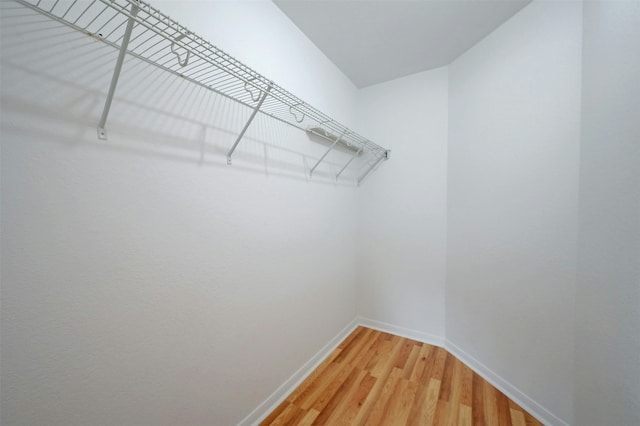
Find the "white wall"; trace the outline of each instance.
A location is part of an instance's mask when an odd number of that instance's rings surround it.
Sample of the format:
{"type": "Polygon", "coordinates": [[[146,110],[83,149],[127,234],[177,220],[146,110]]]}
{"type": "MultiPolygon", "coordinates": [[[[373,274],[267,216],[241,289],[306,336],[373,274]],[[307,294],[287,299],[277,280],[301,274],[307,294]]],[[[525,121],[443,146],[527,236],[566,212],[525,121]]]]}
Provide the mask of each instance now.
{"type": "MultiPolygon", "coordinates": [[[[96,128],[117,52],[79,34],[53,26],[41,17],[11,12],[14,2],[3,2],[2,27],[2,248],[2,425],[45,425],[236,424],[355,317],[356,194],[354,187],[306,181],[303,174],[308,142],[303,133],[258,117],[238,150],[233,167],[226,166],[224,155],[249,112],[167,74],[151,70],[131,59],[126,62],[108,123],[109,142],[96,140],[96,128]]],[[[270,3],[159,4],[196,32],[215,41],[283,85],[349,124],[356,88],[270,3]]]]}
{"type": "Polygon", "coordinates": [[[370,176],[358,191],[358,313],[364,317],[422,333],[424,339],[441,340],[444,336],[444,298],[446,238],[447,75],[447,68],[440,68],[362,89],[358,96],[358,125],[364,134],[374,135],[391,150],[391,159],[370,176]]]}
{"type": "Polygon", "coordinates": [[[450,65],[449,84],[448,217],[446,312],[446,335],[449,342],[471,356],[506,387],[522,392],[518,397],[544,416],[548,423],[572,422],[574,302],[575,292],[580,112],[582,6],[580,2],[533,2],[450,65]]]}
{"type": "Polygon", "coordinates": [[[640,77],[640,3],[635,1],[605,2],[589,2],[584,3],[582,124],[580,185],[579,260],[576,308],[575,424],[589,426],[608,424],[625,425],[640,425],[640,77]]]}

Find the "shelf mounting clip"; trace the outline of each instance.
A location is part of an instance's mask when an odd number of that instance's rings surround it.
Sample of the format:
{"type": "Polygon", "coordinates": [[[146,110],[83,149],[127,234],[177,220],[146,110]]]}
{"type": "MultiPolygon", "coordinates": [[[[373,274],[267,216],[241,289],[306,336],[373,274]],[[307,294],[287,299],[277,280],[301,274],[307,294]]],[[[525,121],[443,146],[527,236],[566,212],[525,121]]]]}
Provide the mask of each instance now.
{"type": "Polygon", "coordinates": [[[297,123],[302,123],[307,115],[302,111],[299,111],[298,107],[302,104],[296,104],[294,105],[290,105],[289,107],[289,111],[290,113],[294,118],[297,123]],[[300,112],[301,115],[297,115],[296,111],[300,112]]]}
{"type": "Polygon", "coordinates": [[[185,34],[181,34],[181,35],[175,38],[172,42],[170,50],[177,58],[178,63],[181,67],[185,67],[188,64],[190,56],[190,51],[186,49],[186,56],[184,60],[183,60],[181,55],[175,48],[176,43],[186,36],[185,34]]]}
{"type": "Polygon", "coordinates": [[[132,4],[130,14],[125,31],[119,53],[114,70],[112,78],[100,121],[97,130],[98,138],[102,140],[107,140],[107,132],[105,128],[107,119],[122,67],[127,50],[133,28],[135,22],[135,18],[140,8],[136,4],[132,4]]]}

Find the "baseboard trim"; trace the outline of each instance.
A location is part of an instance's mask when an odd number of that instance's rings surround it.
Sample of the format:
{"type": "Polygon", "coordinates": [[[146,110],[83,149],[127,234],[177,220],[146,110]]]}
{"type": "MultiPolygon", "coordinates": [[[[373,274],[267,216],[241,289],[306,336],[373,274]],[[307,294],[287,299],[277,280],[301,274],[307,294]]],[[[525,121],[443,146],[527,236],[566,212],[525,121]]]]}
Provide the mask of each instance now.
{"type": "Polygon", "coordinates": [[[283,402],[286,397],[302,383],[340,343],[358,327],[359,323],[357,318],[352,321],[315,354],[301,367],[295,372],[277,389],[264,401],[260,404],[247,416],[237,426],[255,426],[283,402]]]}
{"type": "Polygon", "coordinates": [[[512,384],[452,342],[446,338],[444,347],[449,352],[473,370],[484,379],[495,387],[520,406],[547,426],[568,426],[570,425],[554,415],[541,405],[529,397],[512,384]]]}
{"type": "Polygon", "coordinates": [[[396,335],[436,346],[443,346],[445,341],[441,336],[439,336],[415,330],[394,325],[387,323],[363,317],[358,317],[357,320],[360,325],[380,331],[396,335]]]}

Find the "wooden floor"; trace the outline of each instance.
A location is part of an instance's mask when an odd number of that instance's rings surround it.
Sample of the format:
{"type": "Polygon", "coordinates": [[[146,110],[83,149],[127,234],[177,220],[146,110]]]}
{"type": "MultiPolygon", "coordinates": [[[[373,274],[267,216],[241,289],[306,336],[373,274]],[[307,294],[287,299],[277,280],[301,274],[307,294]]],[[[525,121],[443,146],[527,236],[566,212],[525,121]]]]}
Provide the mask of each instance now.
{"type": "Polygon", "coordinates": [[[486,425],[542,425],[538,421],[444,349],[360,326],[348,337],[330,355],[293,393],[263,421],[261,425],[486,425]]]}

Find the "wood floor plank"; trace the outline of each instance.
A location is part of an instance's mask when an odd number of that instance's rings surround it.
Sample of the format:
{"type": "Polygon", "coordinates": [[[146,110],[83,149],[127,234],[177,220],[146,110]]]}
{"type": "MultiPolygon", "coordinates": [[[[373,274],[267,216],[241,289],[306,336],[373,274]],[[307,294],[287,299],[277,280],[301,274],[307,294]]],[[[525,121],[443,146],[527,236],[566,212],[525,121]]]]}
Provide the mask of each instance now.
{"type": "Polygon", "coordinates": [[[356,357],[360,354],[364,346],[368,345],[371,341],[372,338],[377,338],[377,333],[373,330],[367,329],[362,333],[360,334],[358,338],[353,340],[350,344],[345,347],[340,354],[336,357],[335,361],[339,363],[348,363],[352,361],[356,357]]]}
{"type": "Polygon", "coordinates": [[[396,358],[401,348],[401,344],[402,338],[394,335],[390,341],[390,349],[388,353],[382,355],[376,364],[370,371],[373,376],[380,378],[381,375],[387,374],[391,371],[390,368],[392,368],[396,358]],[[392,362],[391,366],[389,366],[389,362],[392,362]]]}
{"type": "Polygon", "coordinates": [[[417,387],[416,383],[411,382],[401,377],[397,381],[395,388],[391,396],[385,409],[384,415],[379,424],[386,425],[393,424],[400,425],[404,425],[406,422],[409,415],[417,387]]]}
{"type": "MultiPolygon", "coordinates": [[[[345,386],[341,387],[332,400],[320,415],[318,420],[323,420],[323,424],[339,424],[341,419],[343,419],[343,413],[348,411],[350,402],[354,396],[363,386],[363,382],[369,373],[363,370],[355,369],[353,373],[355,380],[352,385],[345,382],[345,386]],[[324,412],[328,413],[324,421],[320,416],[324,416],[324,412]],[[336,404],[332,405],[335,399],[336,404]]],[[[368,394],[370,388],[366,390],[368,394]]]]}
{"type": "Polygon", "coordinates": [[[488,425],[497,425],[499,421],[498,418],[498,410],[497,399],[496,395],[497,391],[492,385],[485,381],[483,383],[484,403],[485,423],[488,425]]]}
{"type": "Polygon", "coordinates": [[[450,399],[454,367],[456,359],[453,355],[447,353],[442,380],[442,386],[439,398],[442,400],[449,401],[450,399]]]}
{"type": "Polygon", "coordinates": [[[473,373],[472,378],[472,414],[473,422],[474,426],[485,426],[485,408],[483,379],[475,373],[473,373]]]}
{"type": "Polygon", "coordinates": [[[434,379],[430,379],[423,396],[420,401],[416,398],[409,417],[407,424],[410,425],[429,426],[434,425],[435,415],[436,410],[439,399],[439,394],[441,386],[440,380],[434,379]]]}
{"type": "Polygon", "coordinates": [[[441,399],[437,401],[433,425],[435,426],[446,425],[450,425],[449,421],[450,405],[448,401],[441,399]]]}
{"type": "Polygon", "coordinates": [[[260,426],[267,425],[271,425],[280,414],[290,405],[289,401],[285,400],[264,419],[260,424],[260,426]]]}
{"type": "Polygon", "coordinates": [[[453,370],[451,383],[450,400],[449,400],[451,408],[448,417],[447,424],[458,424],[459,408],[461,404],[462,394],[462,388],[463,364],[459,360],[454,357],[453,370]]]}
{"type": "Polygon", "coordinates": [[[349,426],[355,424],[355,422],[359,412],[363,409],[364,402],[365,402],[377,380],[377,379],[366,372],[365,376],[361,381],[356,392],[353,392],[350,398],[345,403],[345,405],[339,415],[332,415],[327,422],[339,426],[349,426]]]}
{"type": "Polygon", "coordinates": [[[347,367],[333,361],[325,370],[323,374],[319,376],[302,392],[295,397],[295,399],[290,399],[291,402],[304,409],[309,409],[318,398],[324,393],[325,393],[327,388],[332,385],[345,370],[347,367]]]}
{"type": "Polygon", "coordinates": [[[370,340],[363,346],[360,353],[348,361],[354,366],[361,367],[368,364],[372,357],[378,352],[379,348],[383,341],[378,332],[377,335],[372,336],[370,340]]]}
{"type": "MultiPolygon", "coordinates": [[[[429,392],[432,385],[432,380],[436,380],[438,386],[436,394],[436,398],[438,398],[440,390],[440,380],[431,379],[430,375],[435,361],[435,348],[432,348],[423,359],[421,358],[420,362],[424,361],[423,365],[421,366],[422,372],[415,375],[419,378],[415,381],[418,385],[414,403],[409,417],[408,424],[414,424],[420,422],[419,419],[423,416],[428,397],[432,396],[429,392]]],[[[433,415],[430,420],[433,421],[433,415]]],[[[425,354],[422,350],[421,353],[425,354]]],[[[412,377],[416,377],[413,374],[412,377]]]]}
{"type": "Polygon", "coordinates": [[[301,407],[305,409],[313,408],[322,413],[325,408],[338,390],[343,387],[345,383],[353,373],[354,369],[348,364],[340,365],[339,373],[335,376],[333,380],[324,387],[321,392],[318,393],[316,398],[312,401],[310,405],[306,404],[301,407]]]}
{"type": "Polygon", "coordinates": [[[396,360],[395,367],[399,368],[404,369],[406,363],[410,353],[414,346],[408,339],[403,339],[402,348],[396,360]]]}
{"type": "Polygon", "coordinates": [[[430,372],[430,377],[438,380],[442,382],[444,372],[445,364],[448,353],[444,348],[438,347],[436,350],[434,365],[430,372]]]}
{"type": "Polygon", "coordinates": [[[385,340],[390,341],[394,336],[393,334],[387,333],[383,333],[385,337],[385,340]]]}
{"type": "Polygon", "coordinates": [[[386,340],[385,336],[381,336],[381,340],[379,345],[378,345],[374,354],[365,366],[365,370],[374,372],[376,366],[381,360],[383,361],[387,358],[392,350],[393,345],[391,341],[386,340]]]}
{"type": "MultiPolygon", "coordinates": [[[[285,423],[284,424],[288,426],[293,425],[298,425],[301,423],[308,413],[308,411],[306,410],[301,409],[298,407],[296,407],[298,412],[285,423]]],[[[291,404],[294,405],[296,404],[291,404]]]]}
{"type": "Polygon", "coordinates": [[[460,362],[462,376],[461,391],[461,398],[460,403],[470,407],[472,407],[473,403],[472,392],[473,394],[473,387],[472,383],[473,377],[473,371],[467,366],[460,362]]]}
{"type": "Polygon", "coordinates": [[[522,413],[525,420],[525,424],[528,426],[542,426],[542,423],[529,414],[528,412],[515,402],[513,400],[509,399],[509,406],[510,410],[514,410],[519,411],[522,413]]]}
{"type": "Polygon", "coordinates": [[[384,383],[382,390],[378,396],[368,416],[363,423],[366,425],[379,425],[384,417],[387,406],[392,393],[396,386],[399,379],[402,374],[402,370],[394,367],[384,383]]]}
{"type": "Polygon", "coordinates": [[[347,346],[362,333],[366,330],[366,328],[361,326],[359,326],[348,336],[338,345],[337,349],[343,349],[347,346]]]}
{"type": "Polygon", "coordinates": [[[525,422],[527,426],[543,426],[543,424],[526,411],[522,411],[524,412],[525,420],[525,422]]]}
{"type": "Polygon", "coordinates": [[[383,425],[427,425],[431,426],[452,425],[494,426],[543,426],[540,422],[444,349],[364,327],[357,327],[279,406],[266,416],[260,425],[383,425]]]}
{"type": "Polygon", "coordinates": [[[510,408],[510,412],[511,420],[513,426],[526,426],[526,422],[525,419],[524,414],[522,411],[510,408]]]}
{"type": "Polygon", "coordinates": [[[331,395],[327,394],[325,399],[321,402],[314,404],[313,408],[320,412],[319,416],[315,419],[314,424],[324,425],[334,412],[336,408],[338,408],[343,399],[347,396],[354,386],[358,385],[359,381],[366,372],[358,369],[353,369],[349,375],[331,395]]]}
{"type": "Polygon", "coordinates": [[[293,404],[289,404],[281,413],[270,425],[275,426],[287,425],[295,417],[301,412],[304,412],[293,404]]]}
{"type": "Polygon", "coordinates": [[[511,409],[519,411],[523,411],[521,407],[516,403],[512,400],[510,399],[508,400],[509,408],[511,409]]]}
{"type": "Polygon", "coordinates": [[[342,366],[340,362],[351,361],[346,352],[351,352],[350,357],[354,358],[359,356],[362,346],[366,345],[368,336],[378,337],[374,330],[358,327],[343,343],[348,342],[337,347],[339,351],[333,358],[330,364],[326,366],[324,374],[320,374],[303,390],[299,393],[295,390],[289,400],[304,409],[308,409],[319,400],[318,406],[323,407],[322,403],[328,401],[328,396],[332,394],[348,376],[350,371],[348,366],[342,366]]]}
{"type": "MultiPolygon", "coordinates": [[[[424,344],[420,350],[418,359],[409,378],[409,380],[417,383],[421,382],[421,379],[428,362],[435,351],[435,347],[431,345],[424,344]]],[[[426,382],[428,383],[428,379],[426,382]]],[[[433,363],[433,361],[430,362],[433,363]]]]}
{"type": "Polygon", "coordinates": [[[498,426],[512,426],[511,417],[508,398],[501,392],[497,391],[496,394],[496,398],[498,409],[498,426]]]}
{"type": "Polygon", "coordinates": [[[423,345],[413,345],[410,353],[405,365],[403,378],[409,381],[415,366],[417,362],[421,349],[423,345]]]}
{"type": "Polygon", "coordinates": [[[297,426],[311,426],[315,420],[315,419],[319,414],[318,410],[311,409],[306,412],[306,414],[301,420],[298,424],[297,426]]]}
{"type": "MultiPolygon", "coordinates": [[[[312,407],[322,413],[326,406],[334,395],[346,381],[355,367],[353,361],[358,360],[363,361],[363,357],[367,352],[364,353],[356,351],[366,348],[367,344],[373,344],[377,337],[377,333],[370,333],[366,334],[361,334],[360,343],[351,342],[356,346],[352,347],[353,352],[339,361],[337,356],[334,362],[337,367],[337,371],[331,376],[331,380],[322,384],[325,386],[320,386],[303,401],[296,402],[304,409],[312,407]]],[[[350,349],[345,348],[343,352],[350,349]]]]}
{"type": "Polygon", "coordinates": [[[470,405],[460,404],[459,407],[458,422],[456,423],[460,426],[473,426],[472,413],[472,409],[470,405]]]}
{"type": "MultiPolygon", "coordinates": [[[[375,376],[373,370],[369,373],[377,379],[373,387],[369,393],[355,419],[353,424],[364,424],[370,415],[373,409],[380,399],[380,396],[383,392],[389,378],[394,370],[394,361],[401,348],[400,341],[398,338],[396,345],[390,349],[386,357],[376,364],[377,375],[375,376]]],[[[384,343],[392,344],[388,341],[384,343]]]]}

